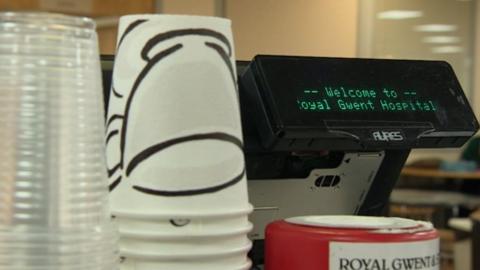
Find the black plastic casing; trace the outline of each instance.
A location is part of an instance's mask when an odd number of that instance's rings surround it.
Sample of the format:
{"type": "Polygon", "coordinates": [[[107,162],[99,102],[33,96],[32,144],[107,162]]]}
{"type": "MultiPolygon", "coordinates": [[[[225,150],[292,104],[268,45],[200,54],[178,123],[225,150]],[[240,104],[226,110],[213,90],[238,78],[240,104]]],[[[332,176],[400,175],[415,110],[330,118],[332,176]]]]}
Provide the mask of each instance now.
{"type": "MultiPolygon", "coordinates": [[[[247,110],[253,118],[243,122],[254,122],[261,140],[262,147],[271,151],[347,150],[360,151],[396,149],[461,147],[478,129],[478,122],[457,80],[453,71],[448,63],[439,61],[360,59],[311,57],[275,56],[259,55],[253,59],[240,77],[240,93],[243,104],[241,110],[247,110]],[[266,73],[273,67],[272,62],[278,65],[297,67],[303,67],[302,62],[309,67],[309,62],[316,62],[324,66],[332,65],[332,69],[347,68],[352,72],[363,67],[378,70],[380,65],[389,66],[396,65],[406,69],[412,66],[421,71],[436,67],[447,75],[442,77],[450,86],[453,96],[463,103],[446,98],[453,109],[451,113],[462,116],[465,120],[461,126],[450,126],[458,122],[448,118],[448,105],[444,114],[437,117],[444,117],[438,120],[427,119],[422,115],[418,115],[418,121],[398,121],[386,113],[376,112],[369,113],[377,118],[373,121],[367,116],[364,120],[353,119],[354,114],[340,116],[334,119],[322,119],[316,123],[289,125],[281,116],[290,112],[280,111],[293,109],[279,107],[275,102],[275,95],[282,97],[286,89],[276,89],[269,83],[273,78],[267,78],[266,73]],[[372,133],[379,131],[385,132],[394,131],[402,132],[403,140],[399,141],[377,141],[372,139],[372,133]],[[271,63],[269,66],[262,63],[267,60],[271,63]],[[352,116],[352,120],[345,118],[352,116]]],[[[277,79],[287,82],[287,80],[295,80],[297,76],[286,73],[277,79]]],[[[388,74],[389,80],[396,80],[395,74],[388,74]]],[[[432,87],[442,83],[441,81],[431,81],[432,87]]],[[[414,118],[413,112],[409,112],[409,117],[414,118]]],[[[398,76],[398,80],[409,79],[398,76]]],[[[422,81],[423,85],[431,83],[422,81]]],[[[374,80],[382,81],[381,77],[374,80]]],[[[284,71],[290,67],[283,67],[284,71]]]]}

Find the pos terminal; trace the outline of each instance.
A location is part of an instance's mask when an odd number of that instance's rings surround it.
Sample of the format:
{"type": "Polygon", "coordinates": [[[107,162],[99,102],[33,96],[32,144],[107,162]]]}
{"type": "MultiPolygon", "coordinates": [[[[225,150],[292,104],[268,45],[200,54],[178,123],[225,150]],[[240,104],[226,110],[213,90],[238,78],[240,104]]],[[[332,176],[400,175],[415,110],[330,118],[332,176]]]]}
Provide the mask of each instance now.
{"type": "Polygon", "coordinates": [[[250,237],[255,240],[252,255],[254,261],[261,261],[263,246],[264,228],[272,221],[293,216],[331,214],[382,215],[392,190],[412,148],[435,148],[460,147],[478,131],[478,123],[450,64],[440,61],[391,60],[280,56],[258,55],[250,62],[239,62],[239,85],[250,201],[256,207],[251,217],[254,227],[250,237]]]}
{"type": "MultiPolygon", "coordinates": [[[[342,214],[381,215],[408,155],[413,148],[435,148],[460,147],[477,132],[479,125],[462,89],[450,65],[440,61],[395,60],[258,55],[251,61],[237,61],[237,68],[244,141],[244,147],[250,202],[256,207],[251,217],[254,228],[250,235],[255,244],[251,256],[255,263],[262,260],[264,232],[266,225],[274,220],[303,215],[342,214]]],[[[104,77],[105,98],[108,102],[113,57],[102,57],[104,77]]]]}

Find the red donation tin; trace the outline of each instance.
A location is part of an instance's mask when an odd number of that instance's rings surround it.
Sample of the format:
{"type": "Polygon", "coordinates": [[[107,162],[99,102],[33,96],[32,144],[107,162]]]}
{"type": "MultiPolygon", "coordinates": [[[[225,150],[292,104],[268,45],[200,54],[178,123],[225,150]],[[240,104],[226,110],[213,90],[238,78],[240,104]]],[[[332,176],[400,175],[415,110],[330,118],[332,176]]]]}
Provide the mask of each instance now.
{"type": "Polygon", "coordinates": [[[401,218],[354,216],[302,216],[274,222],[267,226],[266,233],[265,270],[410,270],[438,270],[440,265],[439,244],[438,234],[431,223],[401,218]]]}

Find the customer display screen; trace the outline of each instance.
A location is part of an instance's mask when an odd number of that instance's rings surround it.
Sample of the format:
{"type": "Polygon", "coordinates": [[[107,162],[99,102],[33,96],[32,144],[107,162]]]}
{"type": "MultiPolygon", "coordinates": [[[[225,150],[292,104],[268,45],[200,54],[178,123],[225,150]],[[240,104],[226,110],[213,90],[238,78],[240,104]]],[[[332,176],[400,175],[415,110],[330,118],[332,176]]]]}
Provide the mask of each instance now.
{"type": "Polygon", "coordinates": [[[376,112],[432,112],[436,111],[438,105],[437,101],[429,96],[425,97],[419,96],[416,90],[401,90],[384,87],[380,89],[369,88],[365,89],[343,86],[325,86],[322,88],[309,88],[298,91],[296,100],[299,110],[314,112],[321,111],[354,112],[365,112],[369,111],[376,112]]]}
{"type": "Polygon", "coordinates": [[[263,97],[278,125],[285,127],[303,127],[320,126],[327,121],[343,121],[386,122],[403,125],[411,122],[427,124],[431,126],[451,129],[470,130],[475,128],[476,123],[471,109],[450,65],[441,61],[426,61],[336,58],[257,56],[254,60],[254,64],[263,97]]]}

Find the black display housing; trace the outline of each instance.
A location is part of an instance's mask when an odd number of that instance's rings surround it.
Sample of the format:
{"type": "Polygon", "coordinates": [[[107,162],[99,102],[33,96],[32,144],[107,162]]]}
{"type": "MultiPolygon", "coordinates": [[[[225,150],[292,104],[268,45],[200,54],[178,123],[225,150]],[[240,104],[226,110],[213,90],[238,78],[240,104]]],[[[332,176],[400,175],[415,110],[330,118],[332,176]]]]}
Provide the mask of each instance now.
{"type": "Polygon", "coordinates": [[[375,150],[422,148],[457,147],[463,145],[478,129],[478,123],[451,66],[446,62],[438,61],[363,59],[258,55],[253,59],[240,77],[240,96],[247,104],[260,135],[262,147],[271,151],[332,150],[375,150]],[[314,97],[303,92],[316,92],[316,99],[327,102],[330,110],[304,110],[300,105],[302,99],[314,97]],[[364,103],[365,106],[368,99],[371,106],[360,109],[342,110],[339,106],[343,104],[364,103]],[[347,90],[360,90],[371,97],[344,97],[347,90]],[[333,88],[340,97],[328,97],[333,88]],[[396,93],[396,97],[386,95],[392,90],[396,93]],[[397,105],[392,112],[392,104],[397,105]],[[343,103],[337,103],[341,98],[343,103]]]}

